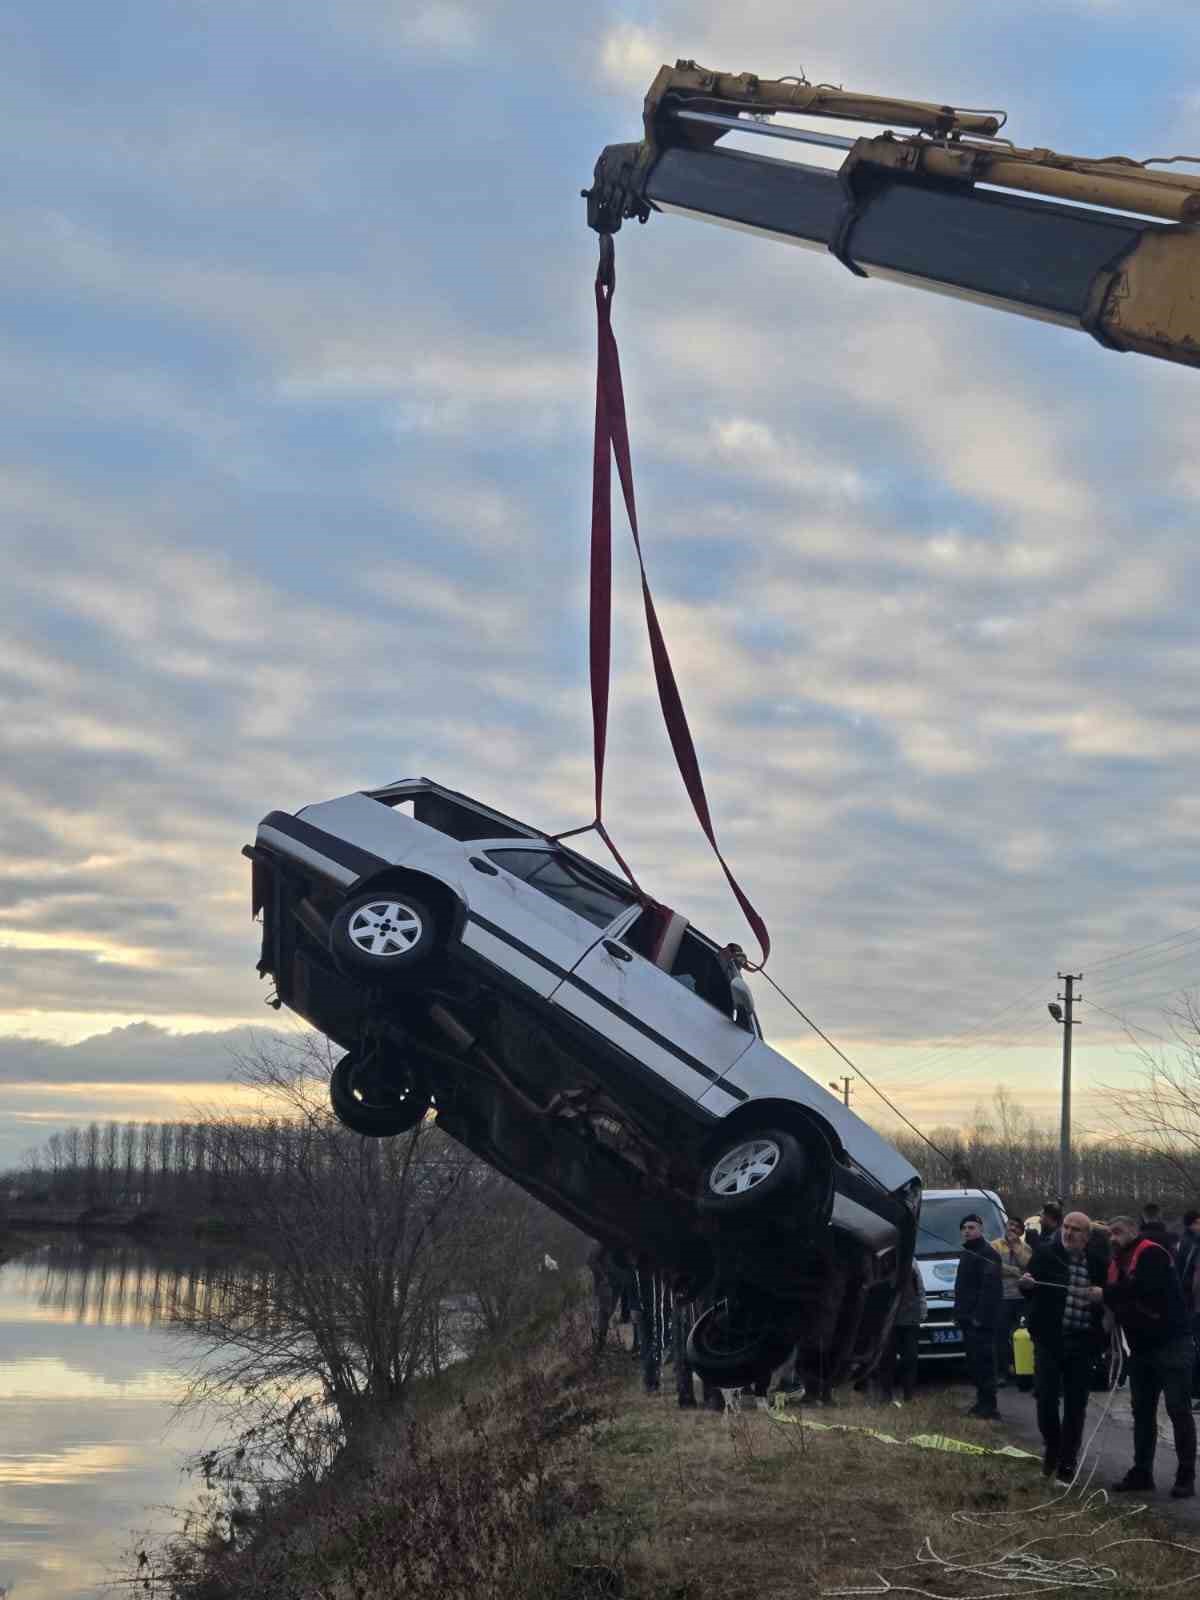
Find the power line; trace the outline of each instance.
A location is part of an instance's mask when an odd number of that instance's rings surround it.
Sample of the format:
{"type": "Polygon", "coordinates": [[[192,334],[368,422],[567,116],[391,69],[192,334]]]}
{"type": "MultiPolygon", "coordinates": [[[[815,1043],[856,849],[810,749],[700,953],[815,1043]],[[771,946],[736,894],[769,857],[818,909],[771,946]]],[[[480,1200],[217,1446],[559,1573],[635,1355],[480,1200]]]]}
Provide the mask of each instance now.
{"type": "Polygon", "coordinates": [[[1080,996],[1083,1003],[1118,1022],[1124,1027],[1145,1034],[1169,1045],[1177,1043],[1156,1032],[1137,1025],[1097,1004],[1080,996]]]}
{"type": "Polygon", "coordinates": [[[1200,937],[1200,925],[1195,925],[1179,933],[1168,936],[1163,939],[1116,953],[1111,956],[1084,965],[1084,971],[1093,972],[1128,957],[1182,940],[1188,936],[1200,937]]]}
{"type": "Polygon", "coordinates": [[[926,1136],[867,1076],[780,987],[766,970],[759,968],[763,975],[781,997],[802,1019],[877,1096],[931,1149],[944,1160],[952,1163],[952,1159],[926,1136]]]}
{"type": "Polygon", "coordinates": [[[932,1050],[899,1068],[900,1079],[907,1086],[913,1073],[919,1073],[943,1062],[947,1056],[954,1056],[954,1060],[949,1070],[955,1070],[960,1064],[961,1059],[956,1053],[964,1047],[971,1049],[990,1045],[993,1037],[989,1029],[1007,1013],[1028,1002],[1034,994],[1039,994],[1044,985],[1040,983],[1027,990],[977,1027],[965,1030],[960,1034],[950,1036],[932,1050]]]}
{"type": "Polygon", "coordinates": [[[1182,988],[1195,987],[1195,985],[1177,985],[1170,988],[1149,994],[1141,994],[1135,993],[1129,996],[1105,996],[1114,1005],[1123,1005],[1133,1007],[1140,1007],[1157,1000],[1178,996],[1182,988]]]}
{"type": "Polygon", "coordinates": [[[1124,971],[1111,973],[1096,983],[1089,979],[1091,986],[1103,991],[1131,980],[1140,978],[1150,973],[1182,961],[1195,961],[1200,963],[1200,950],[1188,949],[1162,959],[1138,964],[1124,971]]]}

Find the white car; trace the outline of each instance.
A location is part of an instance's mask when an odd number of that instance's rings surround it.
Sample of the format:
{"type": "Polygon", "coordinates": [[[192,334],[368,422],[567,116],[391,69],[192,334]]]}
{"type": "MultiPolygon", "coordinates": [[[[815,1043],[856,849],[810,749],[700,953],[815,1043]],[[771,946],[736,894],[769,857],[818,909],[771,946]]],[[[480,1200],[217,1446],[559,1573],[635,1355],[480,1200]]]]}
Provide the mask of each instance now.
{"type": "Polygon", "coordinates": [[[679,1287],[714,1300],[693,1328],[689,1348],[700,1375],[727,1386],[748,1381],[781,1362],[797,1342],[800,1365],[826,1381],[873,1365],[890,1326],[897,1293],[912,1260],[921,1181],[909,1162],[838,1100],[764,1042],[737,959],[666,907],[640,900],[627,883],[540,831],[424,778],[264,817],[252,847],[254,915],[262,914],[261,974],[274,980],[276,997],[347,1051],[331,1077],[331,1099],[339,1119],[359,1133],[384,1137],[411,1129],[435,1105],[438,1126],[604,1244],[669,1274],[679,1287]]]}

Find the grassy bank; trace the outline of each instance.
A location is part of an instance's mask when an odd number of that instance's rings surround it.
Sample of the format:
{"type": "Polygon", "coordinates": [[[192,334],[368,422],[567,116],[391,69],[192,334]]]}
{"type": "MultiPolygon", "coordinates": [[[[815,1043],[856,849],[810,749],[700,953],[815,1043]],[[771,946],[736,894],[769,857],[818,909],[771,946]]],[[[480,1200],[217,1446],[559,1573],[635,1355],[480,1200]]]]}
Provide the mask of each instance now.
{"type": "Polygon", "coordinates": [[[1172,1534],[1128,1508],[1053,1497],[1033,1462],[884,1443],[861,1433],[822,1430],[811,1423],[873,1426],[900,1437],[939,1433],[990,1446],[1002,1442],[988,1425],[966,1420],[944,1395],[900,1409],[789,1410],[790,1422],[758,1409],[726,1413],[680,1412],[671,1393],[642,1395],[628,1353],[611,1350],[597,1369],[588,1361],[584,1307],[569,1308],[537,1347],[500,1351],[425,1392],[416,1410],[380,1430],[365,1455],[323,1484],[268,1505],[260,1517],[225,1518],[167,1552],[148,1554],[138,1573],[152,1595],[225,1600],[266,1593],[281,1600],[390,1600],[394,1597],[484,1597],[494,1600],[620,1596],[627,1600],[766,1600],[849,1589],[882,1593],[888,1584],[946,1598],[1056,1592],[1055,1577],[1013,1580],[991,1563],[1013,1560],[1078,1561],[1113,1570],[1102,1592],[1117,1599],[1200,1586],[1200,1558],[1153,1541],[1172,1534]],[[987,1562],[987,1574],[951,1570],[987,1562]]]}

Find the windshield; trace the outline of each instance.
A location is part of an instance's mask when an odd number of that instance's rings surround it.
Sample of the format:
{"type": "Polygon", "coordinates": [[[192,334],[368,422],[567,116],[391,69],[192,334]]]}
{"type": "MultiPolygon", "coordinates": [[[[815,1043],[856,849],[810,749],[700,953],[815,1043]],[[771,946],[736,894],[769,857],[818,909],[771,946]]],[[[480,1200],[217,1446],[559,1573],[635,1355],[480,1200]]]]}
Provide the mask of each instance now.
{"type": "Polygon", "coordinates": [[[983,1237],[990,1242],[1004,1234],[1004,1215],[996,1203],[982,1196],[963,1195],[943,1198],[924,1198],[921,1206],[916,1251],[917,1257],[956,1256],[961,1253],[960,1222],[964,1216],[974,1212],[983,1218],[983,1237]]]}

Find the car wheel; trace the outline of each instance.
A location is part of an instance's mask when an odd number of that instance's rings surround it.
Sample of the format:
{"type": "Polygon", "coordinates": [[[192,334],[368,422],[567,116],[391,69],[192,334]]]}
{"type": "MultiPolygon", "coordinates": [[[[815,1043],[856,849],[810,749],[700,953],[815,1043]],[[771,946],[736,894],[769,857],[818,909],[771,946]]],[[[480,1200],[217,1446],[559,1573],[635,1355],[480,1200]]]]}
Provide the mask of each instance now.
{"type": "Polygon", "coordinates": [[[429,1108],[430,1094],[428,1082],[421,1070],[393,1066],[377,1050],[366,1053],[349,1052],[334,1068],[330,1081],[330,1099],[332,1108],[339,1121],[356,1133],[369,1137],[388,1137],[409,1131],[421,1122],[429,1108]]]}
{"type": "Polygon", "coordinates": [[[719,1302],[701,1315],[691,1329],[687,1342],[687,1359],[702,1381],[717,1387],[730,1388],[752,1383],[767,1376],[786,1359],[795,1341],[783,1333],[764,1313],[762,1307],[733,1300],[719,1302]]]}
{"type": "Polygon", "coordinates": [[[436,941],[436,920],[425,905],[401,889],[385,889],[371,893],[358,893],[347,900],[335,914],[330,927],[330,949],[341,971],[383,982],[405,975],[428,956],[436,941]]]}
{"type": "Polygon", "coordinates": [[[809,1163],[803,1146],[795,1136],[783,1130],[768,1129],[742,1132],[722,1146],[701,1172],[697,1202],[699,1209],[715,1218],[739,1218],[752,1212],[757,1220],[775,1211],[802,1192],[809,1174],[809,1163]]]}

